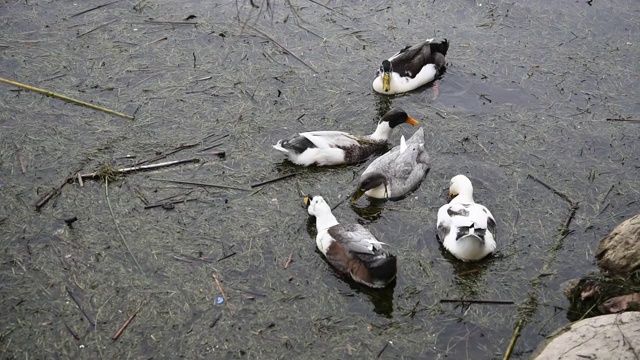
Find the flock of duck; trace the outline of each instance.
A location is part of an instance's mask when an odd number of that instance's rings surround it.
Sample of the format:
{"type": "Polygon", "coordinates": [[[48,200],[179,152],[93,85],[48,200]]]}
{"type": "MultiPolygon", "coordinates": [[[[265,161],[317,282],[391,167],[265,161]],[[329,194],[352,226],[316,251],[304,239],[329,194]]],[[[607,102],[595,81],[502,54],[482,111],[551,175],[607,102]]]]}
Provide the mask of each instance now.
{"type": "MultiPolygon", "coordinates": [[[[320,196],[307,195],[304,199],[307,212],[316,218],[317,235],[316,245],[331,265],[357,282],[376,288],[386,287],[395,279],[397,271],[397,258],[384,247],[385,243],[381,242],[360,224],[339,224],[326,201],[320,196]]],[[[405,123],[415,126],[420,123],[401,109],[392,109],[381,118],[375,131],[370,135],[360,136],[338,131],[316,131],[300,133],[273,146],[295,164],[303,166],[326,166],[358,163],[387,149],[387,142],[394,128],[405,123]]],[[[438,239],[449,252],[462,261],[480,260],[495,250],[495,220],[487,208],[474,202],[472,182],[464,175],[456,175],[451,179],[449,193],[453,200],[439,208],[436,224],[438,239]]],[[[360,176],[352,201],[356,201],[363,195],[374,198],[401,198],[417,187],[424,177],[429,167],[429,157],[424,146],[424,131],[421,126],[407,141],[402,135],[399,145],[375,159],[360,176]]],[[[407,46],[381,64],[372,85],[376,92],[389,95],[411,91],[435,80],[445,69],[445,58],[449,45],[448,41],[436,42],[430,39],[413,46],[407,46]]]]}

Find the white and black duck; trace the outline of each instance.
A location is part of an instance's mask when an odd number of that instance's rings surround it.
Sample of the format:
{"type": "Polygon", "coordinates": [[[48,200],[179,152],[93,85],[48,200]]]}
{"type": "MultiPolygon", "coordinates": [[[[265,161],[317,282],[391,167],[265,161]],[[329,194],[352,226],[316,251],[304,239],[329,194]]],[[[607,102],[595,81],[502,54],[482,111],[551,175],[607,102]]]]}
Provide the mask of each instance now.
{"type": "Polygon", "coordinates": [[[388,152],[374,160],[365,170],[360,177],[355,194],[353,195],[352,200],[356,201],[364,194],[370,197],[377,198],[399,198],[416,188],[424,177],[429,167],[429,156],[426,151],[424,145],[424,130],[420,127],[407,142],[402,135],[400,145],[395,147],[388,152]]]}
{"type": "Polygon", "coordinates": [[[495,233],[496,229],[496,223],[492,214],[485,206],[475,203],[473,197],[473,187],[471,182],[465,175],[457,175],[450,180],[449,196],[453,197],[449,204],[443,205],[439,210],[437,216],[437,234],[444,247],[457,258],[464,261],[474,261],[482,259],[496,249],[495,233]]]}
{"type": "Polygon", "coordinates": [[[282,153],[293,163],[304,166],[316,165],[321,166],[348,164],[356,163],[365,160],[371,155],[386,149],[388,140],[394,128],[403,123],[408,123],[415,126],[420,123],[401,109],[392,109],[382,117],[374,133],[370,135],[358,136],[339,131],[317,131],[301,133],[287,140],[280,140],[273,147],[282,153]]]}
{"type": "Polygon", "coordinates": [[[396,278],[397,268],[397,262],[396,257],[383,248],[384,243],[377,240],[366,228],[359,224],[349,224],[343,225],[338,223],[329,206],[321,196],[306,196],[304,200],[308,213],[316,218],[316,225],[317,229],[316,244],[329,263],[340,272],[348,275],[355,281],[374,288],[381,288],[387,286],[396,278]]]}
{"type": "Polygon", "coordinates": [[[438,76],[445,70],[445,57],[447,53],[449,45],[447,40],[440,42],[433,42],[433,39],[429,39],[413,46],[407,46],[387,60],[383,61],[379,69],[373,82],[373,88],[376,92],[387,95],[391,95],[411,91],[433,81],[438,76]]]}

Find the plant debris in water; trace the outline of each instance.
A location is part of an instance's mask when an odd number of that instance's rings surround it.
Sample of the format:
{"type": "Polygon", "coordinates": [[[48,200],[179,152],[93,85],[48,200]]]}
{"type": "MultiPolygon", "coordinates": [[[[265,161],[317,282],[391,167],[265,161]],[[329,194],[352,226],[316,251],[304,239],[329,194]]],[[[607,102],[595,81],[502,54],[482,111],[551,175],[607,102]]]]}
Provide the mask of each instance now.
{"type": "MultiPolygon", "coordinates": [[[[637,190],[640,186],[638,115],[638,67],[640,30],[635,16],[640,6],[636,1],[598,2],[401,2],[238,1],[218,3],[196,0],[182,2],[126,1],[55,2],[51,1],[9,1],[0,12],[3,37],[0,41],[2,77],[135,116],[133,121],[2,83],[0,101],[0,305],[7,310],[0,315],[0,340],[5,357],[116,358],[182,356],[188,358],[421,358],[476,359],[502,357],[510,348],[512,358],[525,358],[547,335],[574,318],[573,306],[559,292],[561,282],[594,271],[593,252],[599,240],[621,221],[637,213],[637,190]],[[354,206],[347,200],[368,163],[323,169],[294,167],[270,147],[279,139],[303,131],[336,130],[365,135],[391,107],[403,107],[424,125],[432,167],[419,188],[401,200],[354,206]],[[323,194],[341,221],[366,225],[400,260],[395,286],[379,291],[366,290],[336,275],[315,248],[315,227],[302,207],[299,193],[323,194]],[[447,181],[459,172],[468,175],[476,186],[474,196],[493,211],[498,227],[498,254],[478,263],[460,263],[445,252],[435,238],[435,212],[446,200],[447,181]],[[381,60],[409,44],[431,37],[450,39],[447,72],[437,83],[393,98],[373,93],[371,83],[381,60]],[[195,158],[193,163],[120,173],[122,169],[195,158]],[[75,180],[98,169],[104,182],[75,180]],[[172,211],[144,210],[157,203],[172,211]],[[210,150],[224,144],[224,158],[210,150]],[[63,219],[78,217],[71,228],[63,219]]],[[[398,129],[390,140],[393,145],[416,129],[398,129]]],[[[583,307],[574,316],[586,316],[583,307]]]]}

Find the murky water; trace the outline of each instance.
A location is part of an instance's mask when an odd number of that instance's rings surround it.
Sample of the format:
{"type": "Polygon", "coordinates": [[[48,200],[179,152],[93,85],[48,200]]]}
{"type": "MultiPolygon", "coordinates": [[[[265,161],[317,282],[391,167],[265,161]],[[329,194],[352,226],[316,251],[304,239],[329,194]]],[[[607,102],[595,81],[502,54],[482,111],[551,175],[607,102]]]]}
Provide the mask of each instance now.
{"type": "MultiPolygon", "coordinates": [[[[640,7],[635,0],[515,3],[458,0],[443,2],[297,2],[119,1],[82,14],[77,14],[106,2],[5,1],[0,7],[0,76],[135,115],[135,122],[1,84],[0,88],[0,297],[2,304],[0,343],[5,357],[56,358],[259,358],[502,358],[518,320],[525,321],[512,358],[527,358],[536,345],[566,321],[566,303],[557,286],[564,281],[596,270],[592,253],[601,237],[638,210],[640,179],[638,44],[640,7]],[[406,199],[390,202],[340,202],[353,191],[357,177],[367,164],[323,169],[300,169],[285,161],[270,147],[279,139],[301,131],[332,129],[364,134],[372,132],[379,117],[391,107],[401,107],[424,125],[433,166],[420,187],[406,199]],[[399,258],[399,276],[393,287],[377,292],[352,284],[335,273],[315,249],[315,226],[303,209],[299,192],[324,195],[340,222],[361,222],[388,244],[399,258]],[[442,250],[435,238],[435,212],[446,200],[447,181],[458,172],[468,174],[476,188],[476,200],[490,208],[497,220],[499,251],[493,258],[474,264],[460,263],[442,250]],[[390,99],[373,93],[370,82],[380,61],[404,46],[431,37],[449,39],[448,70],[438,84],[390,99]],[[37,213],[32,204],[77,169],[90,173],[106,162],[121,168],[165,154],[186,144],[196,144],[157,161],[199,158],[202,162],[131,174],[107,184],[91,180],[67,185],[37,213]],[[570,205],[528,175],[543,181],[580,204],[565,238],[558,232],[570,215],[570,205]],[[441,303],[448,299],[513,301],[515,305],[441,303]],[[293,172],[297,176],[251,189],[249,185],[293,172]],[[243,190],[160,181],[170,180],[232,186],[243,190]],[[115,342],[111,339],[133,313],[135,317],[115,342]],[[171,209],[144,205],[181,200],[171,209]],[[63,219],[79,218],[70,228],[63,219]],[[224,159],[211,151],[225,150],[224,159]],[[212,275],[218,277],[224,296],[212,275]]],[[[394,133],[392,143],[416,130],[407,126],[394,133]]]]}

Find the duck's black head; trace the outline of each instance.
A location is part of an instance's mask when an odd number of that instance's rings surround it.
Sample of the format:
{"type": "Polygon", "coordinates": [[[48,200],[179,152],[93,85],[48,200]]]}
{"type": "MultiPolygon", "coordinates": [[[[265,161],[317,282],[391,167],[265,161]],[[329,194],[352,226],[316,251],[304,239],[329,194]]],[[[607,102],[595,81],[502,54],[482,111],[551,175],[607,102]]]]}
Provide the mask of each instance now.
{"type": "Polygon", "coordinates": [[[380,122],[388,122],[390,128],[395,128],[395,127],[404,123],[408,123],[414,126],[418,125],[420,123],[410,116],[403,110],[399,108],[394,108],[388,112],[382,117],[380,122]]]}
{"type": "Polygon", "coordinates": [[[360,181],[356,190],[356,191],[352,197],[353,202],[357,201],[366,191],[370,190],[382,185],[387,186],[387,180],[383,173],[375,172],[367,174],[364,178],[363,177],[360,181]]]}
{"type": "Polygon", "coordinates": [[[381,72],[386,73],[390,73],[392,70],[392,65],[390,61],[386,60],[384,60],[381,65],[380,70],[381,72]]]}

